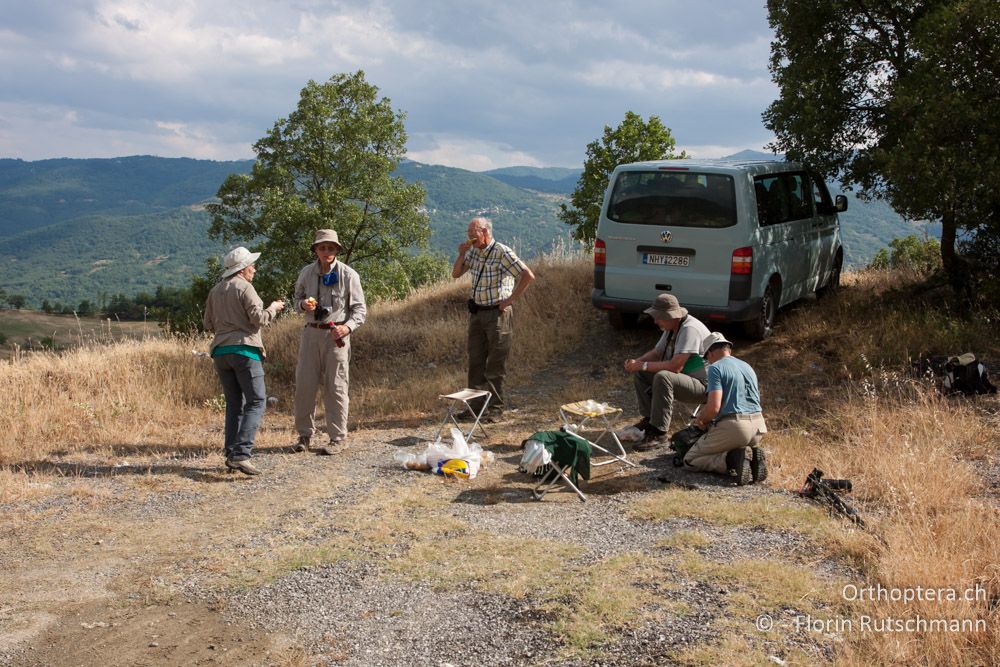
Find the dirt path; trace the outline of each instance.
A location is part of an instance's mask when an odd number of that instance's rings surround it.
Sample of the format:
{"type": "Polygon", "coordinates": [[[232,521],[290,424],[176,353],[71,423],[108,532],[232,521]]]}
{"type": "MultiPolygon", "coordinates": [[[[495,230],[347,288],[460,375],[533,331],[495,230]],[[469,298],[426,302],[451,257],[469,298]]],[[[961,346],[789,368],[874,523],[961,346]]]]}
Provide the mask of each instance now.
{"type": "MultiPolygon", "coordinates": [[[[284,446],[293,439],[289,415],[270,414],[258,442],[257,461],[266,474],[254,479],[224,473],[214,443],[222,438],[216,425],[205,425],[204,451],[172,451],[165,445],[112,458],[84,452],[29,464],[23,470],[35,497],[0,509],[0,665],[147,665],[678,664],[746,657],[815,664],[830,659],[832,639],[793,631],[793,615],[823,610],[823,590],[845,574],[813,540],[807,526],[827,519],[768,487],[731,487],[725,479],[677,471],[662,452],[636,456],[638,469],[605,466],[584,487],[591,499],[584,505],[564,491],[531,501],[532,478],[517,471],[520,440],[535,430],[555,427],[558,404],[603,388],[604,400],[630,406],[629,390],[613,375],[621,340],[600,349],[584,349],[512,391],[516,410],[483,443],[496,459],[475,480],[459,482],[401,469],[392,461],[396,451],[420,451],[436,429],[435,414],[417,423],[356,431],[343,456],[292,455],[284,446]],[[774,614],[777,629],[761,633],[752,623],[761,612],[774,614]],[[711,517],[690,515],[690,507],[710,508],[711,517]]],[[[623,343],[641,347],[649,332],[634,334],[623,343]]]]}

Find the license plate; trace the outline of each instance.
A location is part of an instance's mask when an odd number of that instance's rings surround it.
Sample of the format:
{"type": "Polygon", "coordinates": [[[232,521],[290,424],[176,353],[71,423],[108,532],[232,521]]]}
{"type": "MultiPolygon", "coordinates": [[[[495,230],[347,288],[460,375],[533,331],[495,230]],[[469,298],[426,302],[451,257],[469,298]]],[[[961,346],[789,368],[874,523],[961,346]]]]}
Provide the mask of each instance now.
{"type": "Polygon", "coordinates": [[[643,263],[649,265],[660,265],[684,267],[689,266],[689,256],[685,255],[677,255],[650,253],[643,254],[643,263]]]}

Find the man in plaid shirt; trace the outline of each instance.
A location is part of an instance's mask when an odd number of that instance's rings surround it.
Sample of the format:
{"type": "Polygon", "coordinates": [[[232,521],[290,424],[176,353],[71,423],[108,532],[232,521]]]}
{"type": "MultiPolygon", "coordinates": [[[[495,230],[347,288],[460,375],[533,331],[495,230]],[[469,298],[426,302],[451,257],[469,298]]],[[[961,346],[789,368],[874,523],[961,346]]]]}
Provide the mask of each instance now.
{"type": "MultiPolygon", "coordinates": [[[[468,373],[468,388],[489,390],[491,394],[489,412],[484,421],[493,422],[500,420],[504,407],[503,388],[506,360],[511,347],[512,333],[512,304],[535,278],[533,273],[511,248],[496,241],[492,234],[492,224],[487,218],[475,217],[469,223],[467,240],[458,245],[458,256],[453,265],[453,278],[458,278],[469,272],[472,279],[472,292],[468,304],[470,315],[468,333],[469,368],[468,373]]],[[[479,410],[482,405],[473,405],[473,409],[479,410]]]]}

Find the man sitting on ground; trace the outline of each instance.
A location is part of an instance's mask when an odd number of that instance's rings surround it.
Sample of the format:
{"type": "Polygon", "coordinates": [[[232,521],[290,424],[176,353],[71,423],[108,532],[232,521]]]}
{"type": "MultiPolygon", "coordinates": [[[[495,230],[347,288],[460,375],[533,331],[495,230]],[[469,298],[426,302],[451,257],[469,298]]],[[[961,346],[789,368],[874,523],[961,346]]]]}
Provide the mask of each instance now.
{"type": "Polygon", "coordinates": [[[668,443],[668,436],[674,401],[699,404],[704,401],[706,385],[705,363],[699,352],[702,340],[709,334],[708,328],[681,306],[674,295],[660,293],[652,306],[644,311],[651,316],[663,333],[655,347],[638,358],[627,360],[624,365],[626,371],[632,373],[640,412],[642,420],[618,435],[624,439],[641,440],[633,447],[637,451],[651,451],[668,443]]]}
{"type": "Polygon", "coordinates": [[[691,469],[735,476],[738,486],[764,481],[768,475],[764,451],[759,445],[762,436],[767,430],[761,409],[757,378],[751,366],[743,361],[731,356],[732,343],[720,333],[714,331],[702,343],[701,352],[709,363],[707,375],[707,399],[696,420],[696,425],[707,431],[688,452],[684,458],[685,465],[691,469]]]}

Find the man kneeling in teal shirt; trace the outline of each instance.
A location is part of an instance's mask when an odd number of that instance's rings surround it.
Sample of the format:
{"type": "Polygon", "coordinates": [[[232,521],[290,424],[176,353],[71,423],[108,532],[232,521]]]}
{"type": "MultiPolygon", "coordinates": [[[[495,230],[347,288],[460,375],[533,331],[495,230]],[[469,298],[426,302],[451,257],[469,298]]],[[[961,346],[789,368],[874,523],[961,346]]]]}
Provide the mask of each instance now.
{"type": "Polygon", "coordinates": [[[701,353],[709,364],[707,374],[707,399],[697,418],[697,425],[708,432],[685,454],[684,463],[688,468],[734,476],[737,486],[764,481],[767,476],[766,457],[758,442],[767,430],[761,410],[758,384],[756,374],[746,362],[731,356],[733,344],[720,333],[714,331],[702,341],[701,353]]]}

